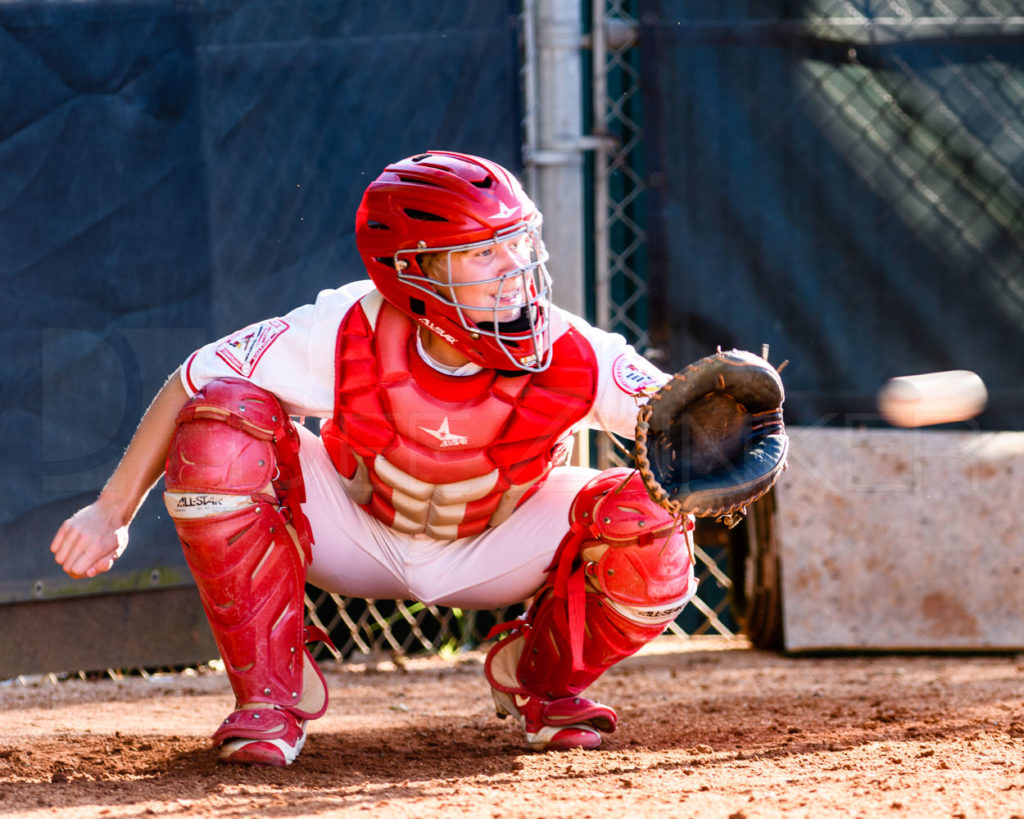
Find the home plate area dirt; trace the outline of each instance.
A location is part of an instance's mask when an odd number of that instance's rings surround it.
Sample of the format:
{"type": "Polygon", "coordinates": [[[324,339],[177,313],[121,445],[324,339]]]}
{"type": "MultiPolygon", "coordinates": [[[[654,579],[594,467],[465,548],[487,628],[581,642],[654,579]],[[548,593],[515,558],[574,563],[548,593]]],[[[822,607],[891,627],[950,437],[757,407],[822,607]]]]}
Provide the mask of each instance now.
{"type": "Polygon", "coordinates": [[[208,666],[178,672],[96,679],[6,681],[0,688],[0,813],[16,817],[253,817],[370,816],[379,819],[414,817],[721,817],[1024,817],[1024,660],[1017,654],[969,655],[792,656],[753,649],[742,640],[663,638],[607,673],[588,693],[618,709],[620,724],[600,750],[541,754],[524,749],[516,724],[495,718],[482,673],[482,651],[451,657],[375,658],[324,666],[332,700],[327,716],[311,725],[306,748],[296,763],[285,770],[220,765],[209,745],[209,734],[231,708],[232,696],[224,674],[208,666]]]}

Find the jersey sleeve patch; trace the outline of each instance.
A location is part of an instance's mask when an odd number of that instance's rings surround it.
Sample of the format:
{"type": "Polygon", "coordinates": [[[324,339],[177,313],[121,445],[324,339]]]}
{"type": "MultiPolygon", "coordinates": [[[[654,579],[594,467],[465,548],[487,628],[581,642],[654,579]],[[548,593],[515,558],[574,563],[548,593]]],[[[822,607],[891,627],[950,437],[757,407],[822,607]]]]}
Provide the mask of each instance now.
{"type": "Polygon", "coordinates": [[[288,323],[281,319],[274,318],[245,328],[224,339],[216,348],[216,355],[241,376],[249,378],[262,357],[278,337],[289,328],[288,323]]]}
{"type": "Polygon", "coordinates": [[[638,355],[621,354],[613,361],[612,372],[614,382],[621,391],[631,396],[648,396],[657,391],[665,381],[665,376],[657,368],[638,355]]]}

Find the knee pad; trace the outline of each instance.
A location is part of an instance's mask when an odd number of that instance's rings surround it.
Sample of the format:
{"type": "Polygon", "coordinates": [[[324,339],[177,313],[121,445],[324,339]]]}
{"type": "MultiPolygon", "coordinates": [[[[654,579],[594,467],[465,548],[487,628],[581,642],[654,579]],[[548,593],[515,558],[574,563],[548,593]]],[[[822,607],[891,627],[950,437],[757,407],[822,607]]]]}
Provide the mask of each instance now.
{"type": "Polygon", "coordinates": [[[512,625],[513,637],[496,645],[488,658],[489,677],[495,686],[514,694],[517,689],[547,699],[578,695],[613,664],[631,655],[660,634],[681,611],[696,591],[692,557],[692,519],[677,519],[651,501],[636,471],[624,468],[603,471],[580,490],[570,510],[570,528],[549,568],[549,576],[524,619],[512,625]],[[510,669],[514,664],[515,672],[502,674],[500,669],[510,669]]]}
{"type": "MultiPolygon", "coordinates": [[[[299,439],[293,424],[276,396],[241,379],[226,378],[212,381],[199,390],[182,409],[176,420],[177,427],[168,454],[165,470],[165,483],[168,493],[233,497],[267,493],[276,497],[294,513],[305,499],[298,457],[299,439]]],[[[192,503],[168,508],[172,515],[185,518],[218,513],[216,496],[205,500],[193,498],[192,503]]]]}
{"type": "MultiPolygon", "coordinates": [[[[622,617],[640,626],[665,626],[677,616],[695,592],[692,547],[693,519],[675,517],[651,500],[637,472],[622,467],[605,471],[582,489],[570,510],[570,526],[586,533],[578,551],[588,585],[601,601],[622,617]]],[[[571,556],[562,555],[562,562],[570,562],[571,556]]]]}
{"type": "Polygon", "coordinates": [[[276,396],[239,379],[221,379],[206,385],[181,410],[168,455],[165,476],[165,502],[174,523],[238,702],[267,702],[293,709],[302,694],[303,659],[305,655],[304,594],[306,571],[311,558],[309,527],[299,505],[304,498],[298,458],[298,436],[276,396]]]}
{"type": "Polygon", "coordinates": [[[207,517],[248,507],[257,501],[275,502],[279,511],[295,529],[307,563],[311,560],[312,533],[301,507],[305,494],[298,454],[300,443],[294,425],[275,395],[241,379],[226,378],[212,381],[199,390],[180,412],[165,466],[165,500],[170,516],[176,520],[207,517]]]}

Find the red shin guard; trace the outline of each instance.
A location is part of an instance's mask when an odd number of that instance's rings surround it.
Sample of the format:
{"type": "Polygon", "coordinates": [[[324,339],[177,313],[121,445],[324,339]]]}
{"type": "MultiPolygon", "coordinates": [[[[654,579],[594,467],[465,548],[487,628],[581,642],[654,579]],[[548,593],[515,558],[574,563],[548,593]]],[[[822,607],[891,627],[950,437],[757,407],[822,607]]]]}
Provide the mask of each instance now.
{"type": "Polygon", "coordinates": [[[629,656],[655,637],[678,615],[695,591],[690,543],[692,521],[675,519],[650,500],[636,472],[625,468],[605,470],[580,491],[570,512],[570,528],[549,568],[549,577],[524,619],[508,624],[513,634],[493,647],[484,667],[492,687],[506,694],[532,695],[546,702],[579,695],[610,666],[629,656]]]}
{"type": "Polygon", "coordinates": [[[244,381],[226,379],[209,383],[183,408],[167,459],[165,498],[219,649],[238,704],[265,703],[282,707],[301,719],[319,718],[326,708],[326,684],[323,706],[313,711],[301,709],[304,657],[320,673],[305,647],[304,592],[311,540],[308,525],[299,505],[304,498],[298,459],[298,438],[279,401],[271,394],[244,381]]]}
{"type": "Polygon", "coordinates": [[[251,507],[211,518],[175,521],[187,561],[197,585],[205,611],[239,704],[261,702],[281,705],[306,718],[316,718],[324,713],[300,713],[296,708],[303,691],[303,663],[305,654],[304,609],[305,566],[281,516],[270,503],[259,503],[251,507]]]}

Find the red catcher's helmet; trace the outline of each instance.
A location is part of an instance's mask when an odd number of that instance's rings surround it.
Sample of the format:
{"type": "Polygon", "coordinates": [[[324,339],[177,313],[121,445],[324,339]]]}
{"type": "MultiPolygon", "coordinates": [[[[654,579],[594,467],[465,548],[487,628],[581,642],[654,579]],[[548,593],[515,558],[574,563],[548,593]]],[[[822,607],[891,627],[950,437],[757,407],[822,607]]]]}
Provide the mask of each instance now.
{"type": "Polygon", "coordinates": [[[513,175],[503,167],[483,158],[453,152],[431,151],[389,164],[365,192],[356,217],[356,243],[375,287],[389,303],[443,339],[475,364],[494,369],[539,372],[549,367],[551,359],[550,320],[551,281],[544,264],[548,257],[540,236],[541,214],[513,175]],[[485,281],[497,284],[497,293],[506,295],[489,305],[463,303],[458,288],[484,282],[458,283],[451,280],[451,254],[512,241],[518,255],[515,268],[485,281]],[[430,278],[421,266],[425,254],[445,254],[447,281],[430,278]],[[464,311],[492,310],[494,321],[473,322],[464,311]],[[507,316],[511,308],[518,309],[518,319],[498,322],[499,312],[507,316]],[[445,294],[435,285],[445,284],[445,294]]]}

